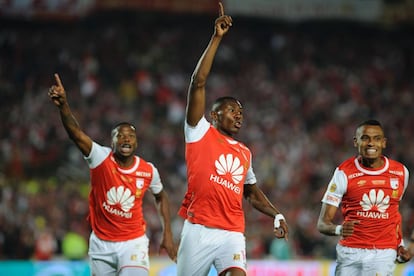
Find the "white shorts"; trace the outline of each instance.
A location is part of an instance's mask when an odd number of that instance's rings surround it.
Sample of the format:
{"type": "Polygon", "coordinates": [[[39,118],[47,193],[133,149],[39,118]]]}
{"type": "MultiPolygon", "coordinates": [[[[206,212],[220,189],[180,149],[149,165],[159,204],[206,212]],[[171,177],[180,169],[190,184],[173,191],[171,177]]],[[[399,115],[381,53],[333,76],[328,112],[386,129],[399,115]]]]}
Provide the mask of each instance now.
{"type": "Polygon", "coordinates": [[[229,268],[239,268],[247,273],[245,246],[245,238],[242,233],[213,228],[209,228],[202,225],[189,223],[186,219],[184,223],[181,235],[181,239],[178,251],[177,262],[177,276],[191,276],[208,275],[212,264],[216,269],[218,274],[229,268]]]}
{"type": "Polygon", "coordinates": [[[378,275],[385,276],[392,276],[396,267],[395,261],[396,257],[396,250],[392,249],[363,249],[346,247],[339,244],[336,245],[337,258],[337,264],[335,272],[336,276],[344,275],[346,276],[355,275],[374,276],[378,275]]]}
{"type": "Polygon", "coordinates": [[[89,249],[88,254],[90,259],[91,271],[92,275],[119,275],[124,268],[128,268],[128,270],[134,270],[147,273],[144,274],[148,274],[149,268],[149,258],[148,254],[149,248],[149,240],[146,235],[140,237],[132,240],[117,242],[106,241],[99,239],[92,231],[89,241],[89,249]]]}

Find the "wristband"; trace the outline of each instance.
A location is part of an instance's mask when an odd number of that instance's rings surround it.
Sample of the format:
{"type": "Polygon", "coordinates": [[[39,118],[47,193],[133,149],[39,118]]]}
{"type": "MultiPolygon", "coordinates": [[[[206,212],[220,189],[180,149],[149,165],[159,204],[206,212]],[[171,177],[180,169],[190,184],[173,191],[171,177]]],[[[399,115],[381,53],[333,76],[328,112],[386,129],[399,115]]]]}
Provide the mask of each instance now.
{"type": "Polygon", "coordinates": [[[343,229],[342,225],[337,225],[335,229],[335,235],[338,236],[342,235],[342,227],[343,229]]]}
{"type": "Polygon", "coordinates": [[[279,214],[276,215],[274,219],[274,228],[279,228],[280,226],[280,220],[285,220],[284,216],[283,215],[279,213],[279,214]]]}

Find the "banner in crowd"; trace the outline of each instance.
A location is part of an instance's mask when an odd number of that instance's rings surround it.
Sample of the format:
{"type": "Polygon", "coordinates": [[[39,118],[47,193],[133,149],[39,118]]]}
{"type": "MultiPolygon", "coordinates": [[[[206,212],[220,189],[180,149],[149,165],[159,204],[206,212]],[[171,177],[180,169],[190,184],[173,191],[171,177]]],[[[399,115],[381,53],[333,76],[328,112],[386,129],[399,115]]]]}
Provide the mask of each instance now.
{"type": "Polygon", "coordinates": [[[106,9],[104,10],[113,9],[123,9],[126,7],[133,9],[141,10],[158,11],[162,11],[174,13],[211,13],[218,12],[218,4],[219,0],[154,0],[96,0],[96,8],[99,10],[106,9]]]}
{"type": "MultiPolygon", "coordinates": [[[[414,21],[414,2],[410,0],[391,1],[381,0],[268,0],[222,0],[227,13],[234,16],[238,15],[252,17],[258,17],[290,21],[297,21],[321,19],[333,19],[388,23],[393,23],[414,21]]],[[[219,0],[100,0],[10,0],[0,1],[0,16],[22,17],[36,19],[50,18],[59,20],[82,17],[94,12],[114,10],[158,11],[172,13],[217,14],[219,0]]]]}
{"type": "Polygon", "coordinates": [[[380,19],[383,12],[384,6],[383,1],[373,0],[332,0],[328,1],[324,0],[280,0],[276,1],[270,0],[225,0],[224,2],[228,12],[233,15],[238,14],[248,16],[264,17],[285,20],[296,21],[312,19],[348,19],[366,21],[376,21],[380,19]]]}
{"type": "Polygon", "coordinates": [[[38,0],[34,1],[26,0],[9,0],[7,1],[0,1],[0,15],[6,15],[16,17],[23,17],[37,19],[49,18],[58,19],[76,18],[84,16],[94,12],[98,12],[104,10],[128,10],[151,11],[158,11],[172,13],[199,13],[210,14],[218,12],[218,4],[219,0],[199,0],[195,1],[191,0],[38,0]]]}
{"type": "Polygon", "coordinates": [[[88,14],[96,8],[96,0],[32,0],[12,0],[2,1],[0,0],[0,17],[5,16],[17,18],[42,19],[47,18],[51,18],[59,20],[62,20],[81,17],[88,14]]]}

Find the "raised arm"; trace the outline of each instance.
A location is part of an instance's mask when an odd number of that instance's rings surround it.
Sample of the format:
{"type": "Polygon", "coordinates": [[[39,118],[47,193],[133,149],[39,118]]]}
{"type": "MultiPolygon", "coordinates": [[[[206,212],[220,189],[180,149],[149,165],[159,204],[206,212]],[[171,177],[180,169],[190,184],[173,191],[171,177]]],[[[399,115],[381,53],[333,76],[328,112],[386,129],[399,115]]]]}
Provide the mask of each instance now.
{"type": "Polygon", "coordinates": [[[84,133],[81,129],[76,119],[71,111],[70,107],[67,100],[66,93],[61,80],[58,74],[54,74],[55,81],[56,83],[50,87],[48,94],[52,101],[59,109],[61,120],[65,129],[68,134],[69,138],[73,141],[80,150],[84,156],[88,156],[91,150],[92,146],[92,142],[91,138],[84,133]]]}
{"type": "Polygon", "coordinates": [[[186,110],[186,120],[189,125],[194,126],[197,124],[204,114],[205,110],[205,87],[207,78],[210,72],[215,55],[222,38],[227,32],[232,24],[232,19],[229,15],[224,15],[224,9],[221,1],[219,4],[220,7],[219,16],[215,21],[215,27],[214,32],[207,47],[200,58],[192,75],[188,91],[187,105],[186,110]]]}

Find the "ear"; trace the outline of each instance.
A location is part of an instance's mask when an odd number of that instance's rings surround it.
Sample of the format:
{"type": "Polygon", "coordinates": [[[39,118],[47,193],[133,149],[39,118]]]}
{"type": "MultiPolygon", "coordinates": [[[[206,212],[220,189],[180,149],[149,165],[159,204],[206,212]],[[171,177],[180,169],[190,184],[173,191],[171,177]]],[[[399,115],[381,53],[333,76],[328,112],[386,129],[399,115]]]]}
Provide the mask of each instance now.
{"type": "Polygon", "coordinates": [[[111,142],[110,146],[113,152],[114,151],[115,151],[116,144],[114,140],[112,139],[111,138],[111,142]]]}
{"type": "Polygon", "coordinates": [[[382,148],[385,149],[387,145],[387,138],[385,138],[383,139],[382,148]]]}
{"type": "Polygon", "coordinates": [[[354,147],[358,148],[356,147],[358,147],[357,140],[357,139],[354,135],[353,140],[354,147]]]}
{"type": "Polygon", "coordinates": [[[213,122],[216,122],[218,119],[218,115],[216,111],[211,111],[210,113],[210,117],[213,122]]]}

